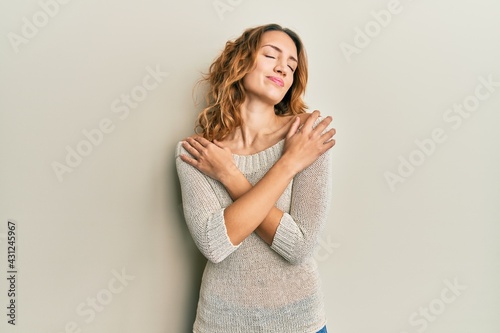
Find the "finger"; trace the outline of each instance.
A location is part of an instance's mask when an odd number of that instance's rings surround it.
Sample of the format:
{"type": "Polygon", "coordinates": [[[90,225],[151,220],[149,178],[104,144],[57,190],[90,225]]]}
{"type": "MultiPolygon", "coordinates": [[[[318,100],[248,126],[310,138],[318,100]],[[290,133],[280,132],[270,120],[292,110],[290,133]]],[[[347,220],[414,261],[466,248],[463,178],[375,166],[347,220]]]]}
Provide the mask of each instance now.
{"type": "Polygon", "coordinates": [[[223,149],[225,148],[223,144],[219,141],[215,139],[214,138],[213,142],[216,146],[223,149]]]}
{"type": "Polygon", "coordinates": [[[327,118],[322,119],[319,123],[315,128],[314,131],[321,133],[325,130],[332,121],[334,119],[330,116],[325,117],[327,118]]]}
{"type": "MultiPolygon", "coordinates": [[[[194,158],[198,159],[200,155],[200,153],[196,148],[192,146],[190,142],[186,141],[183,141],[182,145],[187,152],[191,154],[194,158]]],[[[188,137],[187,141],[189,139],[188,137]]]]}
{"type": "Polygon", "coordinates": [[[196,136],[198,137],[193,138],[198,142],[204,147],[205,147],[211,143],[211,142],[206,139],[205,138],[201,136],[196,136]]]}
{"type": "Polygon", "coordinates": [[[333,128],[332,128],[321,135],[320,140],[321,142],[325,143],[331,139],[336,134],[336,130],[333,128]]]}
{"type": "Polygon", "coordinates": [[[200,135],[196,134],[194,134],[184,139],[184,141],[188,140],[189,139],[193,139],[193,140],[197,138],[198,137],[200,137],[200,135]]]}
{"type": "Polygon", "coordinates": [[[205,147],[201,145],[200,142],[197,141],[195,137],[189,137],[191,138],[187,138],[186,141],[187,142],[199,152],[201,152],[204,148],[205,147]]]}
{"type": "Polygon", "coordinates": [[[290,127],[288,132],[286,136],[286,139],[288,139],[294,135],[297,131],[300,125],[300,118],[298,117],[296,117],[294,121],[290,127]]]}
{"type": "Polygon", "coordinates": [[[334,146],[335,146],[336,142],[336,140],[332,139],[324,143],[324,150],[325,152],[330,149],[334,146]]]}
{"type": "Polygon", "coordinates": [[[198,161],[186,155],[182,154],[180,156],[181,160],[185,162],[194,167],[197,167],[198,161]]]}
{"type": "Polygon", "coordinates": [[[320,112],[317,110],[316,110],[311,113],[311,114],[307,119],[304,124],[302,128],[302,131],[309,131],[311,130],[313,125],[319,117],[320,116],[320,112]]]}

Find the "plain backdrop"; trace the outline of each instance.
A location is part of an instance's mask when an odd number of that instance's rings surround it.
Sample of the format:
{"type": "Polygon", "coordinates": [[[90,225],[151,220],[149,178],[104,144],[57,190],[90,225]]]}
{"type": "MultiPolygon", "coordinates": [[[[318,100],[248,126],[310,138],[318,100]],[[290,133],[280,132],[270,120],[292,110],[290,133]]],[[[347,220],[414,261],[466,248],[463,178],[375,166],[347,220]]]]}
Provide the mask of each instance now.
{"type": "Polygon", "coordinates": [[[247,27],[277,22],[298,32],[308,52],[310,75],[306,96],[308,106],[334,118],[337,144],[334,148],[334,192],[328,224],[315,254],[323,281],[329,333],[470,333],[498,333],[500,329],[500,146],[500,3],[495,0],[288,1],[238,0],[134,1],[0,1],[0,274],[1,332],[189,333],[195,314],[198,290],[204,261],[191,239],[182,216],[180,191],[174,164],[175,143],[193,132],[194,120],[202,105],[201,92],[192,89],[228,40],[239,36],[247,27]],[[16,222],[16,326],[8,324],[7,248],[9,219],[16,222]]]}

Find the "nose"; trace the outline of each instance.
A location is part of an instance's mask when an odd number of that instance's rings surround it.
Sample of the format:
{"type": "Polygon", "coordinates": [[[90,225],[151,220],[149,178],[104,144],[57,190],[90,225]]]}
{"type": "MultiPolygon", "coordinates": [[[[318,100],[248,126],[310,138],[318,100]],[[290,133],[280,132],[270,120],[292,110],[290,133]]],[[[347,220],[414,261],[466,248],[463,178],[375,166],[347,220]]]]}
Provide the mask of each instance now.
{"type": "Polygon", "coordinates": [[[275,71],[283,76],[286,76],[287,74],[285,69],[286,67],[286,65],[284,65],[280,62],[278,62],[275,67],[275,71]]]}

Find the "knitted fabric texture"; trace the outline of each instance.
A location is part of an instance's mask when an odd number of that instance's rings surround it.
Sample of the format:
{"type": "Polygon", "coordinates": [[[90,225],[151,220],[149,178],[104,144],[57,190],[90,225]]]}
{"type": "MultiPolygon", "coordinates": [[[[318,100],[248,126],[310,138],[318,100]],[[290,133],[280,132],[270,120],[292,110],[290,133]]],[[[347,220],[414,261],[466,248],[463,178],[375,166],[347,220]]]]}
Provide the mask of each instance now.
{"type": "MultiPolygon", "coordinates": [[[[326,221],[331,199],[331,149],[323,154],[311,165],[295,176],[275,205],[284,213],[270,247],[254,232],[237,246],[232,244],[227,233],[224,220],[224,209],[233,202],[222,184],[202,173],[180,159],[179,154],[189,155],[179,141],[176,151],[176,166],[181,186],[184,215],[189,230],[198,248],[208,260],[203,274],[196,318],[193,328],[194,333],[243,333],[261,332],[284,333],[311,333],[319,331],[326,323],[319,276],[313,252],[326,221]]],[[[279,159],[282,153],[285,139],[270,147],[253,155],[233,155],[234,162],[251,184],[255,185],[279,159]]]]}

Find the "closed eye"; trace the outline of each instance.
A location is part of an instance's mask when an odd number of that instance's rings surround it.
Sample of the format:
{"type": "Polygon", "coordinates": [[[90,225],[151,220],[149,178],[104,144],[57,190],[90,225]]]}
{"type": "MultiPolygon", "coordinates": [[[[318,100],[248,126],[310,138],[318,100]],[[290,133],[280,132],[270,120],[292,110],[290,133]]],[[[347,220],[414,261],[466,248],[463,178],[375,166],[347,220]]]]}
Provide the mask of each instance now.
{"type": "MultiPolygon", "coordinates": [[[[267,58],[273,59],[277,59],[273,56],[269,55],[263,55],[267,58]]],[[[293,73],[295,70],[292,66],[288,65],[288,66],[293,73]]]]}

